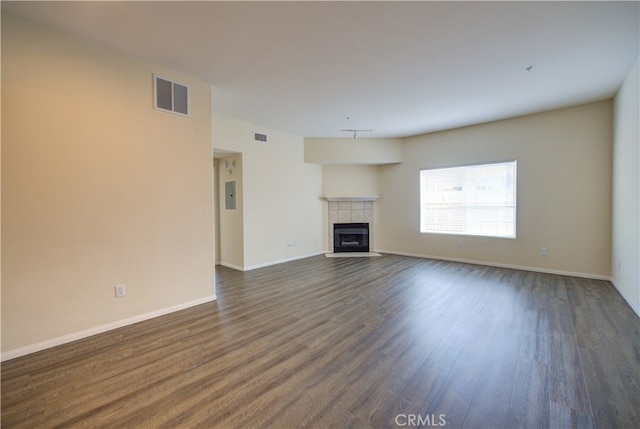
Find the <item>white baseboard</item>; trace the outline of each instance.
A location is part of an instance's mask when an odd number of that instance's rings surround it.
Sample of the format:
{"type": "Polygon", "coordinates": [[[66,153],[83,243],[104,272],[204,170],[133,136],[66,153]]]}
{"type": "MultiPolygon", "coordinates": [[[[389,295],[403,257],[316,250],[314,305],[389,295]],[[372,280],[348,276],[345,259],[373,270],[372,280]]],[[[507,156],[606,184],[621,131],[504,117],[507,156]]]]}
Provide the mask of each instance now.
{"type": "Polygon", "coordinates": [[[625,292],[617,285],[614,278],[610,278],[609,280],[620,294],[623,298],[636,314],[640,317],[640,308],[635,305],[634,304],[629,298],[625,292]]]}
{"type": "Polygon", "coordinates": [[[489,266],[495,267],[528,271],[577,277],[600,280],[611,281],[611,277],[596,274],[588,273],[573,272],[569,271],[548,269],[535,267],[514,265],[474,260],[463,259],[429,255],[417,254],[402,252],[383,250],[377,250],[378,252],[383,253],[414,257],[429,259],[439,260],[489,266]]]}
{"type": "Polygon", "coordinates": [[[224,262],[220,261],[219,265],[229,268],[239,271],[244,271],[243,267],[238,266],[224,262]]]}
{"type": "Polygon", "coordinates": [[[276,265],[301,259],[305,259],[307,258],[324,254],[324,252],[315,252],[311,253],[288,258],[272,261],[264,263],[246,267],[243,269],[246,271],[265,267],[269,266],[276,265]]]}
{"type": "Polygon", "coordinates": [[[203,298],[142,314],[98,326],[77,332],[46,340],[11,350],[2,353],[0,359],[2,362],[64,344],[116,329],[122,327],[171,313],[216,300],[216,295],[214,294],[203,298]]]}
{"type": "Polygon", "coordinates": [[[288,258],[276,260],[250,266],[242,267],[237,266],[221,262],[220,265],[237,270],[242,271],[248,271],[256,269],[284,263],[307,258],[324,254],[326,252],[314,252],[312,253],[306,254],[288,258]]]}

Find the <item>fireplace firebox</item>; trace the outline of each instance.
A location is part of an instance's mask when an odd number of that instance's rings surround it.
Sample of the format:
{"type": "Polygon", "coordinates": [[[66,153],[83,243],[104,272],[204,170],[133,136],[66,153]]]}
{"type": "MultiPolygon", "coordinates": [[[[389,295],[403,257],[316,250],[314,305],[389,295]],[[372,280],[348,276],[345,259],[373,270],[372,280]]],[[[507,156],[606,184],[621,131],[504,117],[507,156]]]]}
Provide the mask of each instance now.
{"type": "Polygon", "coordinates": [[[335,223],[333,232],[334,236],[334,253],[347,252],[369,252],[369,223],[335,223]]]}

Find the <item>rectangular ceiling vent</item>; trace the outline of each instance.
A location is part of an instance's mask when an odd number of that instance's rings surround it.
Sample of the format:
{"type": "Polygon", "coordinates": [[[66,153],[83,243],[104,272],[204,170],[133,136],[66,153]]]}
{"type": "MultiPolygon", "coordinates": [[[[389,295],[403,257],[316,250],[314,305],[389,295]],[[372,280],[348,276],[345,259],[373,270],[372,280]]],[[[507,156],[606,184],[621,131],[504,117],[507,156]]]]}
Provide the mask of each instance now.
{"type": "Polygon", "coordinates": [[[265,134],[255,133],[254,136],[255,141],[257,141],[263,143],[267,143],[267,135],[265,134]]]}
{"type": "Polygon", "coordinates": [[[154,74],[154,107],[159,110],[175,113],[180,115],[189,116],[189,88],[187,85],[164,78],[154,74]]]}

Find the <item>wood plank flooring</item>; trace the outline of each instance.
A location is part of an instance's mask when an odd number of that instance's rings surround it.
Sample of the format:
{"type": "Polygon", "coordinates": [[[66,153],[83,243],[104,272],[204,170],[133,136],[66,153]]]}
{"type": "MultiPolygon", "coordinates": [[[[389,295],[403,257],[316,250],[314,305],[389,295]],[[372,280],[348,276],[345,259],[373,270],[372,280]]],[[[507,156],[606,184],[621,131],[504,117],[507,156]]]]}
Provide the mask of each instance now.
{"type": "Polygon", "coordinates": [[[84,427],[131,428],[266,428],[384,428],[430,426],[484,428],[638,427],[640,402],[640,321],[609,282],[390,255],[374,258],[327,258],[319,256],[244,273],[217,267],[217,301],[2,363],[2,428],[84,427]]]}

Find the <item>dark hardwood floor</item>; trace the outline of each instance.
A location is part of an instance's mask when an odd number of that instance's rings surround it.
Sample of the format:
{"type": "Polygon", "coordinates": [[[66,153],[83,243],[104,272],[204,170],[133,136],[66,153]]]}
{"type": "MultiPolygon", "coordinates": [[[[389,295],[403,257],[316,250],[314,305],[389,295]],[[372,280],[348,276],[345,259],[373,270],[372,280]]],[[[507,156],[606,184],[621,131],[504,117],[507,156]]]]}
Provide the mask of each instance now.
{"type": "Polygon", "coordinates": [[[348,428],[383,428],[429,426],[484,428],[638,427],[640,399],[640,320],[609,282],[389,255],[376,258],[327,258],[319,256],[244,273],[217,267],[218,301],[199,306],[38,353],[2,363],[2,427],[223,428],[348,428]]]}

